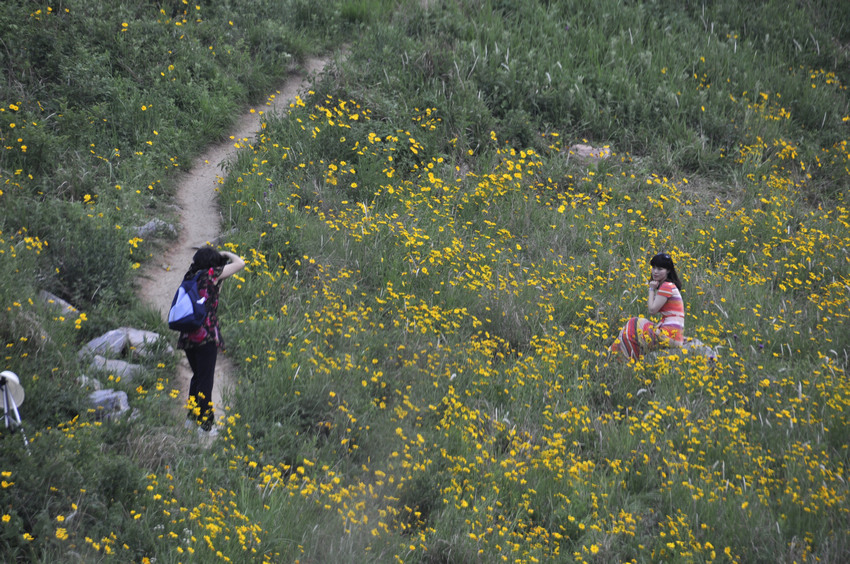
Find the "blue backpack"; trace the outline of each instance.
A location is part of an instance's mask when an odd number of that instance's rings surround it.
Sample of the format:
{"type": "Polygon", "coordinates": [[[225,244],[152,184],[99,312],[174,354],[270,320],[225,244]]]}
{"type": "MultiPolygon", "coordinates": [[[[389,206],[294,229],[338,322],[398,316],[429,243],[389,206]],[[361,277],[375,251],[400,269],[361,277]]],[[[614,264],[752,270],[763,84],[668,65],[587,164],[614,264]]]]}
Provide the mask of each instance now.
{"type": "Polygon", "coordinates": [[[198,273],[195,277],[183,281],[175,294],[168,316],[168,325],[170,329],[186,333],[191,333],[202,326],[207,314],[205,303],[206,299],[200,296],[198,288],[198,280],[202,273],[198,273]]]}

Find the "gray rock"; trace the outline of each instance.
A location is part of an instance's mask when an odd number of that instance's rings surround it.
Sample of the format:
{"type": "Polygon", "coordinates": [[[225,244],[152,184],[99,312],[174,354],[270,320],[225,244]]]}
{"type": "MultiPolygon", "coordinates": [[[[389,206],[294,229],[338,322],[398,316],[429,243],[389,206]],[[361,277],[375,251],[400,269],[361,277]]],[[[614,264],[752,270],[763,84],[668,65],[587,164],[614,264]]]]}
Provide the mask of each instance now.
{"type": "Polygon", "coordinates": [[[694,354],[703,356],[711,361],[715,361],[718,356],[718,352],[716,349],[706,345],[697,339],[691,339],[682,347],[689,354],[694,354]]]}
{"type": "MultiPolygon", "coordinates": [[[[88,342],[81,350],[79,354],[82,359],[96,355],[114,358],[122,356],[129,345],[133,354],[143,357],[150,357],[154,352],[154,346],[163,337],[157,333],[128,327],[122,327],[110,331],[88,342]]],[[[171,346],[167,345],[166,350],[170,355],[174,352],[171,346]]]]}
{"type": "Polygon", "coordinates": [[[43,290],[39,292],[39,298],[46,304],[51,305],[60,310],[63,315],[71,316],[75,317],[79,315],[79,311],[74,306],[49,292],[43,290]]]}
{"type": "Polygon", "coordinates": [[[86,375],[80,375],[77,380],[81,387],[89,387],[94,390],[97,391],[102,389],[102,383],[96,378],[90,377],[86,375]]]}
{"type": "Polygon", "coordinates": [[[137,236],[144,238],[152,235],[160,231],[166,231],[172,234],[176,234],[177,231],[174,225],[166,222],[158,218],[154,218],[142,226],[136,228],[137,236]]]}
{"type": "Polygon", "coordinates": [[[95,411],[96,418],[99,420],[113,420],[121,417],[130,410],[127,394],[122,391],[117,391],[110,389],[93,391],[88,397],[91,404],[95,411]]]}
{"type": "Polygon", "coordinates": [[[89,365],[90,369],[105,372],[129,382],[143,370],[142,366],[115,359],[107,359],[100,355],[96,355],[89,365]]]}
{"type": "Polygon", "coordinates": [[[123,328],[110,331],[88,342],[80,352],[80,356],[91,354],[115,357],[120,356],[129,342],[127,333],[123,328]]]}
{"type": "Polygon", "coordinates": [[[671,347],[651,352],[646,357],[648,361],[655,361],[658,356],[662,355],[666,357],[673,356],[701,356],[706,358],[710,363],[714,363],[717,359],[718,355],[718,351],[695,338],[687,338],[681,347],[671,347]]]}
{"type": "Polygon", "coordinates": [[[600,147],[594,147],[584,144],[578,144],[570,146],[569,150],[569,156],[581,162],[593,164],[602,160],[606,160],[610,157],[612,153],[610,148],[606,146],[600,147]]]}
{"type": "MultiPolygon", "coordinates": [[[[127,327],[117,329],[124,331],[127,336],[128,344],[133,350],[134,354],[144,357],[152,356],[154,347],[162,337],[159,333],[127,327]]],[[[171,355],[174,351],[170,344],[166,346],[166,351],[171,355]]]]}

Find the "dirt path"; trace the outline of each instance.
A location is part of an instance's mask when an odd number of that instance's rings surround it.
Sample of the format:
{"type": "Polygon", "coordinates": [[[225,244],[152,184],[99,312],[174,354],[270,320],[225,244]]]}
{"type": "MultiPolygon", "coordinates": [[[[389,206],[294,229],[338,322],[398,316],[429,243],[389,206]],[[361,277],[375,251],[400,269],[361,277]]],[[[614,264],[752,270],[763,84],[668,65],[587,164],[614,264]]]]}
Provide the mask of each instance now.
{"type": "MultiPolygon", "coordinates": [[[[263,113],[283,113],[288,109],[288,105],[305,86],[307,77],[320,71],[327,63],[328,59],[308,59],[305,64],[303,73],[290,77],[265,104],[249,109],[237,122],[228,140],[210,147],[192,163],[191,168],[179,178],[176,199],[180,212],[180,233],[177,241],[160,256],[152,259],[140,277],[140,291],[143,301],[158,311],[165,320],[175,290],[179,285],[186,270],[191,263],[196,247],[215,240],[220,235],[221,219],[217,199],[218,180],[221,176],[222,164],[235,157],[237,143],[253,139],[260,130],[263,113]]],[[[225,411],[235,369],[231,360],[223,355],[218,355],[212,401],[219,416],[225,411]]],[[[192,373],[185,356],[181,354],[176,379],[173,383],[181,392],[175,407],[175,413],[182,415],[192,373]]],[[[229,320],[223,319],[222,324],[226,333],[229,320]]]]}

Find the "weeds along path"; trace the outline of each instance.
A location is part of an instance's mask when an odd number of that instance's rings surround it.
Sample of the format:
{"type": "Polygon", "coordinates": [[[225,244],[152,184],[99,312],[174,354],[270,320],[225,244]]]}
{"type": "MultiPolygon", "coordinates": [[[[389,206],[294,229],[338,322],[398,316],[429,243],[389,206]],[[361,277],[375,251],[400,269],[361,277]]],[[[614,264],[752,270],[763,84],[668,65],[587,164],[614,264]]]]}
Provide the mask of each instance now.
{"type": "MultiPolygon", "coordinates": [[[[196,248],[219,238],[222,219],[217,203],[217,189],[223,164],[236,157],[236,142],[255,138],[260,129],[262,117],[261,113],[283,113],[306,84],[306,77],[323,69],[329,60],[317,58],[306,60],[304,72],[290,77],[266,104],[246,111],[238,120],[228,139],[210,147],[192,163],[191,168],[178,179],[176,202],[179,209],[180,234],[177,240],[159,256],[153,257],[140,277],[140,291],[143,301],[159,312],[166,319],[173,295],[192,259],[196,248]]],[[[221,353],[217,360],[212,401],[219,416],[227,406],[223,401],[229,394],[235,372],[234,363],[221,353]]],[[[182,416],[192,373],[185,356],[181,353],[174,386],[181,391],[174,411],[182,416]]],[[[222,321],[224,335],[232,334],[235,324],[225,317],[222,321]]]]}

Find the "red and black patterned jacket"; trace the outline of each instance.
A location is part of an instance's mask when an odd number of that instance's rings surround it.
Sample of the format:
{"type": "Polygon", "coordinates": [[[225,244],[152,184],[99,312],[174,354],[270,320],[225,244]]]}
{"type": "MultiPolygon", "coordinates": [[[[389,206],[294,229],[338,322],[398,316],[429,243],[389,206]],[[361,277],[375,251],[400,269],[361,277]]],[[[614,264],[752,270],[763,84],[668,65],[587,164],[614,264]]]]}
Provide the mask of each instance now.
{"type": "MultiPolygon", "coordinates": [[[[200,296],[206,299],[205,304],[207,315],[202,326],[198,329],[190,333],[179,333],[177,348],[185,350],[202,346],[214,341],[219,348],[223,349],[224,345],[217,316],[217,310],[219,298],[220,284],[218,279],[222,272],[224,267],[210,268],[202,273],[198,280],[198,288],[200,296]]],[[[184,280],[193,278],[199,271],[191,271],[186,273],[184,280]]]]}

